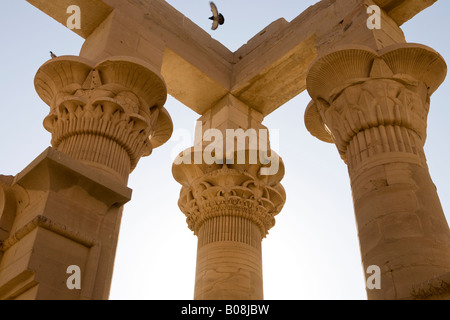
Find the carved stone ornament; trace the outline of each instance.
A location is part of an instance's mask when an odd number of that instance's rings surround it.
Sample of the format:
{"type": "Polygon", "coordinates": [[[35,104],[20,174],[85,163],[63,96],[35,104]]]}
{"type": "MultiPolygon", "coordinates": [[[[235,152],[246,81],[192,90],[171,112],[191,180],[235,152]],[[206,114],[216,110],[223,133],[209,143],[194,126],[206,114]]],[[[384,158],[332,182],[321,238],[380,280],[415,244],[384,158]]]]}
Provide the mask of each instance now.
{"type": "Polygon", "coordinates": [[[215,164],[211,165],[203,164],[173,164],[173,174],[176,180],[183,185],[178,203],[181,210],[187,217],[188,227],[197,235],[205,222],[216,217],[239,217],[253,222],[259,227],[262,238],[266,236],[269,229],[275,225],[275,216],[281,211],[286,199],[286,193],[280,182],[284,175],[284,166],[281,161],[277,175],[263,176],[259,174],[263,164],[215,164]]]}
{"type": "Polygon", "coordinates": [[[166,86],[161,76],[150,66],[136,59],[125,57],[112,57],[95,65],[83,58],[71,56],[65,56],[50,60],[39,69],[35,78],[35,88],[42,100],[50,106],[50,114],[44,119],[44,126],[52,135],[52,147],[78,160],[110,172],[122,181],[126,182],[128,175],[136,166],[141,157],[150,155],[153,149],[165,143],[171,136],[173,129],[172,120],[163,106],[167,96],[166,86]]]}
{"type": "Polygon", "coordinates": [[[310,133],[322,141],[335,143],[343,160],[350,164],[357,164],[366,157],[385,152],[407,152],[424,157],[423,148],[426,138],[426,127],[431,95],[445,79],[447,67],[442,57],[432,49],[421,45],[411,44],[401,44],[386,48],[377,53],[367,48],[356,47],[335,51],[316,60],[310,68],[307,79],[307,88],[313,100],[309,105],[305,114],[305,123],[310,133]]]}

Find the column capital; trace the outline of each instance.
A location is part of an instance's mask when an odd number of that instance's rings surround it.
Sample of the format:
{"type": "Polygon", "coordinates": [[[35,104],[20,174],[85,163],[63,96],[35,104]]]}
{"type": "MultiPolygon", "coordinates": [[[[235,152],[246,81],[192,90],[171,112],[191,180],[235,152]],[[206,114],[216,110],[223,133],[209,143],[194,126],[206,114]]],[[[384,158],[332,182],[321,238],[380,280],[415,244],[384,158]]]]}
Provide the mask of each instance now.
{"type": "Polygon", "coordinates": [[[347,162],[349,157],[347,151],[354,147],[359,150],[353,150],[352,156],[363,151],[370,155],[388,151],[393,152],[403,152],[420,153],[426,138],[426,121],[429,109],[430,97],[445,79],[447,68],[445,61],[437,52],[425,46],[416,44],[397,44],[376,52],[369,48],[354,46],[331,52],[317,59],[310,67],[307,78],[307,89],[313,100],[308,106],[305,115],[306,126],[312,135],[323,141],[335,143],[344,161],[347,162]],[[360,142],[357,147],[350,144],[356,136],[360,142]],[[357,137],[361,134],[368,133],[363,137],[357,137]],[[372,141],[378,141],[376,146],[372,141]]]}
{"type": "Polygon", "coordinates": [[[406,43],[408,44],[396,44],[377,51],[365,46],[345,46],[318,57],[311,65],[307,74],[307,89],[313,100],[321,99],[330,103],[340,95],[346,88],[371,79],[393,79],[408,85],[417,85],[419,81],[425,84],[430,95],[435,92],[445,79],[447,71],[447,67],[445,61],[440,54],[428,47],[420,44],[406,43]]]}
{"type": "Polygon", "coordinates": [[[163,79],[153,67],[137,59],[126,57],[111,57],[101,62],[94,64],[84,58],[73,56],[64,56],[47,61],[38,71],[35,78],[35,88],[40,97],[50,108],[50,114],[44,119],[44,128],[52,134],[52,147],[68,155],[89,165],[106,171],[125,183],[129,174],[136,166],[141,157],[150,155],[153,148],[160,146],[170,138],[173,128],[172,120],[163,106],[167,96],[166,86],[163,79]]]}
{"type": "Polygon", "coordinates": [[[197,236],[201,227],[207,220],[218,217],[232,216],[250,220],[259,227],[262,238],[266,236],[269,230],[275,223],[275,216],[281,211],[286,199],[286,193],[280,182],[284,174],[284,166],[280,158],[280,166],[277,174],[270,176],[261,176],[259,173],[264,164],[216,164],[212,165],[200,164],[173,164],[173,174],[176,180],[183,186],[180,194],[179,205],[182,212],[186,215],[188,226],[197,236]]]}

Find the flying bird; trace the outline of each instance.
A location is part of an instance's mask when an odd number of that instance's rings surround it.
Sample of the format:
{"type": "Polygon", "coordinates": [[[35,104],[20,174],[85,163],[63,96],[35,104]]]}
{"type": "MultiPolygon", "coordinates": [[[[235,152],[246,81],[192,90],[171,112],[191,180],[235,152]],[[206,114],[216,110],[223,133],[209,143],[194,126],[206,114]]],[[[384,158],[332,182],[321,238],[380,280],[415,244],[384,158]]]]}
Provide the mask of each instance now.
{"type": "Polygon", "coordinates": [[[58,57],[51,51],[50,50],[50,55],[52,59],[58,57]]]}
{"type": "Polygon", "coordinates": [[[213,14],[213,16],[208,19],[213,20],[212,30],[216,30],[217,29],[219,25],[223,25],[225,21],[224,16],[220,13],[219,13],[217,8],[215,4],[212,2],[210,2],[211,10],[213,14]]]}

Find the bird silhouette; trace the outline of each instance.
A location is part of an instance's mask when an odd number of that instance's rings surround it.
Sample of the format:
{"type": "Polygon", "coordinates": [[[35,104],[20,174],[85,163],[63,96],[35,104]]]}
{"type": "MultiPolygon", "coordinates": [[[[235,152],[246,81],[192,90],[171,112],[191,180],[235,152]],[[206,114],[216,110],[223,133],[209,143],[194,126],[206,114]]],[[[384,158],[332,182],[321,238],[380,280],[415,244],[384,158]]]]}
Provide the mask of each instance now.
{"type": "Polygon", "coordinates": [[[214,15],[209,18],[211,20],[213,20],[212,30],[216,30],[217,29],[219,25],[223,25],[225,21],[225,19],[223,15],[222,14],[218,12],[218,10],[216,6],[213,2],[210,2],[211,10],[213,14],[214,15]]]}
{"type": "Polygon", "coordinates": [[[50,55],[52,59],[58,57],[51,51],[50,50],[50,55]]]}

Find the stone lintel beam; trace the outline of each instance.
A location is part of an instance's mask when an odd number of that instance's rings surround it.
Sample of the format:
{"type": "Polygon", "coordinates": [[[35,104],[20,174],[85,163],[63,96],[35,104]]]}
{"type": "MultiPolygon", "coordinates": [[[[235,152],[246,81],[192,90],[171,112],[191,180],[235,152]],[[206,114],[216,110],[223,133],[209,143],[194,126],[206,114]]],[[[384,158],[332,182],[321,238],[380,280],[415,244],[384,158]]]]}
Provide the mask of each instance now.
{"type": "Polygon", "coordinates": [[[81,51],[80,55],[94,61],[106,58],[112,55],[123,55],[137,57],[148,62],[161,71],[168,88],[168,93],[198,113],[201,114],[230,91],[233,60],[233,53],[213,38],[206,32],[164,1],[129,2],[110,0],[106,2],[115,10],[104,22],[86,41],[81,51]]]}
{"type": "Polygon", "coordinates": [[[72,5],[76,5],[83,9],[81,13],[81,17],[83,25],[82,29],[73,29],[74,32],[85,39],[91,35],[94,31],[108,16],[113,10],[111,7],[101,0],[60,0],[56,1],[40,0],[26,0],[31,4],[43,12],[64,25],[66,25],[69,14],[67,14],[67,8],[72,5]]]}
{"type": "Polygon", "coordinates": [[[437,0],[381,0],[374,0],[375,4],[379,5],[396,23],[400,26],[406,22],[425,9],[434,4],[437,0]]]}
{"type": "Polygon", "coordinates": [[[321,0],[289,23],[283,19],[275,21],[255,36],[249,42],[233,53],[166,2],[158,0],[149,1],[95,0],[59,1],[57,5],[50,1],[26,0],[63,24],[69,16],[65,11],[71,3],[80,6],[86,26],[76,32],[87,39],[80,55],[92,60],[101,60],[112,55],[125,55],[137,57],[151,63],[160,70],[168,86],[168,93],[201,115],[227,94],[231,93],[249,106],[266,116],[291,99],[305,90],[306,72],[312,61],[324,52],[338,45],[359,43],[376,50],[392,44],[406,42],[399,26],[432,4],[437,0],[321,0]],[[365,26],[368,17],[365,7],[377,3],[382,9],[382,30],[370,30],[365,26]]]}

